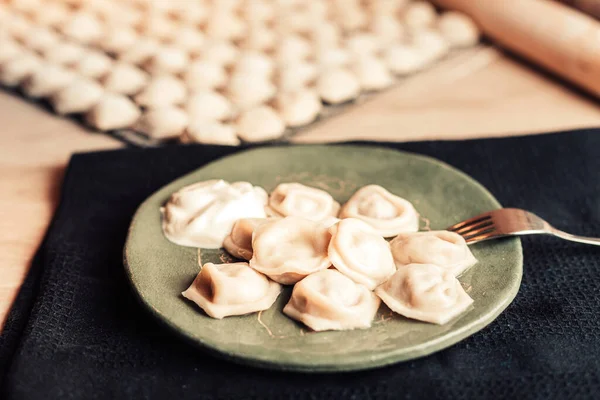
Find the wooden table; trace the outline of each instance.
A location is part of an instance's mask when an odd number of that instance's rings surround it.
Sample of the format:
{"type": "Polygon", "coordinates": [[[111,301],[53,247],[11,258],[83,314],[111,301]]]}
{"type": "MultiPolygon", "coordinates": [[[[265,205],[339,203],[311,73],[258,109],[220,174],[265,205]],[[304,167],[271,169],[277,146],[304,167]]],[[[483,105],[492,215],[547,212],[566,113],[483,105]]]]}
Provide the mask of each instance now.
{"type": "MultiPolygon", "coordinates": [[[[323,122],[293,140],[300,142],[317,142],[353,139],[390,140],[399,141],[502,136],[586,127],[600,127],[600,109],[596,102],[494,49],[478,48],[452,59],[413,78],[359,106],[354,107],[344,114],[323,122]]],[[[47,227],[57,203],[64,169],[72,152],[117,148],[123,145],[108,136],[92,133],[70,121],[57,118],[44,110],[15,96],[0,91],[0,222],[0,327],[3,322],[47,227]]]]}

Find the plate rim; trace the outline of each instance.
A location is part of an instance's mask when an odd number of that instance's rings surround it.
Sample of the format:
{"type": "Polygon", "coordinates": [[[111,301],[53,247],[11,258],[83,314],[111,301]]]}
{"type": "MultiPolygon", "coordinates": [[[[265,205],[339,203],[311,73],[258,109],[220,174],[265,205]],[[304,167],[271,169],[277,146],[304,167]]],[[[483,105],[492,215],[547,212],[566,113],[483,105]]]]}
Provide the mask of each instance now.
{"type": "Polygon", "coordinates": [[[518,265],[518,278],[502,301],[493,309],[485,314],[485,323],[476,320],[458,329],[452,330],[438,338],[407,348],[396,349],[367,358],[359,356],[343,362],[327,362],[308,364],[287,359],[282,364],[262,353],[249,355],[244,353],[227,351],[210,342],[191,335],[172,322],[168,317],[146,300],[133,279],[133,273],[128,262],[128,249],[132,232],[141,212],[154,197],[168,187],[194,174],[199,171],[225,159],[249,153],[275,149],[320,147],[325,148],[350,148],[359,149],[365,147],[391,153],[399,153],[430,162],[460,176],[474,185],[498,208],[502,208],[501,204],[490,191],[473,177],[446,162],[430,156],[403,150],[393,149],[377,144],[345,144],[305,144],[274,146],[262,146],[246,149],[218,158],[174,179],[153,192],[137,208],[129,225],[122,255],[124,268],[129,282],[137,299],[162,325],[167,327],[193,346],[220,358],[240,364],[271,370],[310,373],[332,373],[369,370],[424,357],[450,347],[489,326],[513,301],[520,289],[523,273],[523,251],[521,239],[517,237],[498,239],[511,242],[515,245],[518,265]]]}

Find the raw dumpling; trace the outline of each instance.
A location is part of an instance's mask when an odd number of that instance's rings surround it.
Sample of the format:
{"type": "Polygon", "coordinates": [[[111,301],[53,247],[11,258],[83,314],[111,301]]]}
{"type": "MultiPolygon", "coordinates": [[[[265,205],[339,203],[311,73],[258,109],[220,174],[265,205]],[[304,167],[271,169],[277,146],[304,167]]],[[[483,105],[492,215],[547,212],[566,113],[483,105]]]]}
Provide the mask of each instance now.
{"type": "Polygon", "coordinates": [[[214,61],[196,60],[190,64],[184,74],[184,80],[190,90],[207,89],[214,89],[223,87],[227,81],[227,75],[224,67],[220,64],[214,61]]]}
{"type": "Polygon", "coordinates": [[[186,108],[191,118],[199,120],[201,119],[212,120],[224,120],[230,118],[234,112],[232,104],[224,96],[217,92],[209,89],[199,91],[191,95],[187,102],[186,108]]]}
{"type": "Polygon", "coordinates": [[[188,115],[180,108],[173,106],[167,106],[148,110],[142,115],[136,124],[136,130],[146,134],[152,138],[163,139],[173,138],[179,136],[185,129],[188,123],[188,115]]]}
{"type": "Polygon", "coordinates": [[[97,42],[103,35],[104,31],[104,27],[97,17],[89,13],[82,12],[71,16],[61,28],[62,33],[68,38],[83,44],[89,44],[97,42]]]}
{"type": "Polygon", "coordinates": [[[14,87],[18,85],[42,67],[42,63],[38,56],[28,53],[23,53],[8,60],[0,66],[0,83],[9,87],[14,87]]]}
{"type": "Polygon", "coordinates": [[[267,201],[267,193],[261,188],[246,182],[236,182],[232,184],[222,180],[209,180],[184,187],[171,195],[165,206],[161,208],[163,232],[168,239],[174,243],[184,246],[207,248],[218,248],[222,246],[224,240],[230,233],[235,222],[242,218],[266,218],[264,207],[267,201]]]}
{"type": "Polygon", "coordinates": [[[365,222],[378,232],[382,236],[387,237],[391,237],[403,232],[417,232],[419,228],[419,215],[411,203],[404,199],[394,195],[382,187],[377,185],[369,185],[362,188],[355,193],[342,208],[340,212],[340,218],[356,218],[365,222]]]}
{"type": "Polygon", "coordinates": [[[267,211],[267,213],[273,216],[290,216],[301,217],[315,221],[323,220],[329,217],[337,217],[340,206],[333,198],[330,194],[322,190],[306,186],[299,183],[282,183],[277,186],[270,196],[267,211]]]}
{"type": "Polygon", "coordinates": [[[99,102],[104,92],[103,87],[94,80],[83,78],[76,80],[61,90],[56,93],[51,97],[51,101],[56,112],[61,115],[76,113],[86,112],[99,102]]]}
{"type": "Polygon", "coordinates": [[[119,54],[123,53],[134,47],[138,43],[139,37],[138,33],[131,27],[125,26],[121,26],[119,27],[111,27],[100,41],[99,46],[108,53],[119,54]]]}
{"type": "Polygon", "coordinates": [[[242,259],[249,260],[253,257],[252,244],[252,236],[255,229],[260,225],[269,220],[262,218],[244,218],[236,221],[233,226],[230,234],[224,239],[223,246],[228,253],[237,258],[242,259]]]}
{"type": "Polygon", "coordinates": [[[24,53],[24,49],[17,42],[12,39],[8,37],[0,37],[0,64],[1,64],[19,56],[24,53]]]}
{"type": "Polygon", "coordinates": [[[171,75],[160,75],[153,78],[143,90],[134,97],[137,104],[150,108],[164,106],[180,104],[185,100],[187,92],[185,86],[181,80],[171,75]]]}
{"type": "Polygon", "coordinates": [[[160,47],[159,43],[156,39],[150,38],[141,38],[130,48],[126,51],[120,53],[119,58],[122,61],[126,62],[130,62],[138,65],[142,64],[159,51],[160,47]]]}
{"type": "Polygon", "coordinates": [[[406,317],[442,325],[464,312],[473,302],[453,273],[435,265],[427,264],[410,264],[401,268],[386,282],[374,291],[390,309],[406,317]]]}
{"type": "Polygon", "coordinates": [[[257,51],[247,51],[242,53],[236,62],[234,68],[236,74],[256,77],[260,77],[268,79],[272,76],[274,69],[274,64],[271,58],[257,51]]]}
{"type": "Polygon", "coordinates": [[[252,242],[253,256],[249,263],[251,267],[282,284],[293,284],[310,274],[328,268],[331,264],[327,256],[327,249],[331,236],[325,227],[317,222],[297,217],[287,217],[282,219],[266,222],[257,227],[254,232],[252,242]]]}
{"type": "Polygon", "coordinates": [[[218,40],[208,41],[202,52],[202,56],[201,59],[209,61],[216,62],[224,66],[230,66],[237,58],[239,54],[239,50],[232,43],[225,41],[218,40]]]}
{"type": "Polygon", "coordinates": [[[105,131],[130,127],[137,121],[141,114],[140,109],[127,97],[123,95],[111,93],[107,93],[100,100],[86,115],[86,121],[92,126],[100,130],[105,131]]]}
{"type": "Polygon", "coordinates": [[[315,120],[319,115],[322,109],[322,104],[319,97],[315,91],[307,89],[303,89],[291,92],[284,92],[279,94],[276,100],[276,107],[285,123],[288,127],[297,127],[309,124],[315,120]]]}
{"type": "Polygon", "coordinates": [[[410,264],[433,264],[451,272],[457,276],[477,262],[466,243],[463,237],[456,233],[447,231],[430,231],[428,232],[423,232],[400,234],[390,242],[391,250],[398,268],[410,264]]]}
{"type": "Polygon", "coordinates": [[[421,31],[412,38],[411,42],[414,47],[421,55],[424,59],[426,63],[431,63],[440,59],[446,55],[449,51],[449,44],[443,36],[434,31],[421,31]]]}
{"type": "Polygon", "coordinates": [[[396,270],[389,243],[369,226],[360,220],[347,218],[328,228],[332,236],[328,251],[329,258],[334,267],[354,281],[364,285],[371,290],[388,279],[396,270]]]}
{"type": "Polygon", "coordinates": [[[352,69],[359,82],[363,90],[380,90],[391,86],[393,82],[392,76],[385,63],[377,57],[368,55],[364,55],[353,62],[352,69]]]}
{"type": "Polygon", "coordinates": [[[295,285],[290,300],[282,311],[288,316],[303,323],[315,331],[334,330],[345,330],[370,327],[374,317],[380,304],[380,299],[363,285],[357,284],[334,269],[326,269],[306,277],[295,285]]]}
{"type": "Polygon", "coordinates": [[[139,68],[129,63],[116,63],[112,68],[108,75],[104,78],[103,83],[107,91],[117,93],[128,95],[133,95],[140,91],[145,86],[149,79],[148,74],[139,68]]]}
{"type": "Polygon", "coordinates": [[[221,319],[228,316],[242,315],[268,309],[272,306],[281,291],[281,285],[268,279],[268,278],[249,267],[247,263],[218,264],[208,263],[204,265],[192,284],[182,295],[186,298],[194,302],[206,312],[212,318],[221,319]]]}
{"type": "Polygon", "coordinates": [[[103,77],[110,71],[113,64],[113,60],[105,54],[101,52],[92,51],[88,53],[76,63],[74,70],[79,74],[87,78],[96,79],[103,77]]]}
{"type": "Polygon", "coordinates": [[[186,140],[207,144],[211,144],[235,146],[240,145],[240,141],[236,134],[234,127],[232,125],[223,123],[218,121],[212,121],[204,119],[195,120],[193,118],[186,131],[185,136],[186,140]]]}
{"type": "Polygon", "coordinates": [[[282,136],[285,130],[285,123],[275,111],[275,110],[267,106],[259,106],[242,112],[237,122],[237,132],[240,138],[246,141],[251,142],[263,141],[276,139],[282,136]]]}
{"type": "Polygon", "coordinates": [[[299,62],[293,64],[284,66],[279,68],[276,80],[278,88],[283,92],[296,91],[304,89],[314,81],[318,74],[318,70],[315,64],[308,62],[299,62]]]}
{"type": "Polygon", "coordinates": [[[183,26],[177,30],[176,34],[171,38],[170,43],[173,47],[179,48],[191,54],[198,54],[200,53],[206,39],[201,31],[194,26],[183,26]]]}
{"type": "Polygon", "coordinates": [[[189,54],[184,50],[175,47],[165,46],[157,51],[150,59],[148,63],[147,68],[151,73],[156,74],[166,73],[167,74],[176,74],[181,72],[186,68],[189,63],[189,54]]]}
{"type": "Polygon", "coordinates": [[[43,53],[44,57],[47,61],[55,64],[68,65],[72,65],[76,63],[84,57],[88,51],[83,47],[76,44],[65,42],[60,42],[55,45],[46,48],[43,53]]]}
{"type": "Polygon", "coordinates": [[[39,52],[43,52],[44,50],[57,44],[60,40],[59,36],[51,29],[43,27],[38,27],[29,31],[25,37],[22,40],[25,47],[31,50],[39,52]]]}
{"type": "Polygon", "coordinates": [[[243,72],[232,75],[227,86],[227,96],[237,107],[243,110],[249,109],[265,103],[271,99],[276,93],[277,89],[273,83],[268,79],[261,75],[256,76],[250,73],[243,72]]]}
{"type": "Polygon", "coordinates": [[[426,1],[416,1],[409,4],[404,11],[403,16],[403,21],[406,27],[410,30],[417,30],[426,29],[432,26],[437,17],[436,10],[432,4],[426,1]]]}
{"type": "Polygon", "coordinates": [[[39,68],[26,80],[22,86],[25,93],[30,97],[35,98],[46,97],[51,95],[70,84],[75,78],[75,74],[63,67],[56,65],[46,64],[39,68]]]}
{"type": "Polygon", "coordinates": [[[317,85],[320,96],[326,102],[330,104],[338,104],[357,98],[360,92],[360,84],[357,78],[349,71],[343,68],[334,68],[326,71],[319,77],[317,85]]]}
{"type": "Polygon", "coordinates": [[[442,36],[447,40],[451,47],[463,47],[472,46],[478,43],[480,34],[478,27],[470,17],[462,13],[454,11],[443,13],[438,22],[437,27],[442,36]]]}
{"type": "Polygon", "coordinates": [[[417,72],[426,66],[427,62],[426,58],[416,48],[402,44],[396,44],[385,50],[384,58],[389,69],[394,73],[402,76],[417,72]]]}

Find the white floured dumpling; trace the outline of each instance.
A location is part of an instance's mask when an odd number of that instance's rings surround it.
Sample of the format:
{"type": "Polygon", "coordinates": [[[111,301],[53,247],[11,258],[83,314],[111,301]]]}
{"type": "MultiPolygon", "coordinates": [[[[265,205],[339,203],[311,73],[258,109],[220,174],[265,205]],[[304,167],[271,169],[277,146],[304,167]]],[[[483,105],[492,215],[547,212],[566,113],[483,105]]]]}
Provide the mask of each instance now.
{"type": "Polygon", "coordinates": [[[229,99],[240,109],[244,110],[252,108],[268,102],[276,94],[277,90],[275,86],[267,77],[260,75],[257,76],[251,73],[235,73],[229,80],[226,93],[229,99]]]}
{"type": "Polygon", "coordinates": [[[329,21],[325,21],[314,25],[310,32],[310,38],[314,46],[318,49],[336,48],[340,45],[342,34],[339,26],[329,21]]]}
{"type": "Polygon", "coordinates": [[[419,227],[419,216],[412,204],[408,201],[391,193],[382,187],[377,185],[368,185],[358,190],[343,206],[340,212],[340,218],[356,218],[365,222],[369,225],[382,236],[387,237],[391,237],[403,232],[417,232],[419,227]]]}
{"type": "Polygon", "coordinates": [[[281,291],[281,285],[268,279],[268,278],[249,267],[247,263],[218,264],[209,263],[204,264],[200,272],[190,287],[182,293],[184,297],[194,302],[212,318],[221,319],[228,316],[243,315],[268,309],[272,306],[281,291]]]}
{"type": "Polygon", "coordinates": [[[42,27],[39,27],[29,30],[22,40],[25,47],[33,51],[42,52],[48,48],[53,46],[57,44],[60,39],[56,32],[51,29],[42,27]]]}
{"type": "Polygon", "coordinates": [[[226,83],[228,78],[225,68],[217,62],[204,60],[196,60],[189,64],[183,75],[186,84],[190,90],[213,89],[222,88],[226,83]]]}
{"type": "Polygon", "coordinates": [[[438,21],[437,28],[441,35],[447,40],[451,47],[466,47],[476,45],[479,41],[480,33],[478,27],[471,18],[464,14],[456,11],[451,11],[443,13],[438,21]]]}
{"type": "Polygon", "coordinates": [[[280,91],[285,92],[295,91],[305,89],[315,80],[319,72],[317,67],[314,63],[308,62],[299,62],[293,64],[280,67],[276,77],[276,82],[280,91]]]}
{"type": "Polygon", "coordinates": [[[273,20],[276,10],[276,6],[272,2],[261,0],[252,0],[254,1],[245,2],[242,7],[242,13],[247,21],[256,23],[257,22],[265,23],[273,20]]]}
{"type": "Polygon", "coordinates": [[[449,51],[449,44],[443,36],[436,32],[431,30],[421,31],[414,35],[411,40],[412,45],[421,55],[424,59],[426,63],[431,63],[440,59],[446,55],[449,51]]]}
{"type": "Polygon", "coordinates": [[[42,67],[42,61],[36,55],[29,53],[24,53],[9,59],[0,66],[0,83],[9,87],[14,87],[18,85],[42,67]]]}
{"type": "Polygon", "coordinates": [[[229,66],[233,64],[239,55],[239,50],[231,43],[226,41],[216,40],[211,40],[206,43],[202,51],[201,55],[201,59],[216,62],[224,66],[229,66]]]}
{"type": "Polygon", "coordinates": [[[350,53],[356,57],[371,56],[375,56],[380,49],[380,44],[377,38],[373,34],[365,33],[356,33],[347,38],[345,44],[350,53]]]}
{"type": "Polygon", "coordinates": [[[114,64],[107,76],[103,79],[103,83],[107,91],[117,93],[128,95],[133,95],[137,93],[146,85],[150,78],[148,74],[139,68],[132,64],[119,62],[114,64]]]}
{"type": "Polygon", "coordinates": [[[351,60],[351,54],[346,50],[341,48],[333,47],[326,47],[328,48],[319,49],[316,54],[315,58],[317,63],[322,70],[325,71],[332,69],[341,69],[349,64],[351,60]]]}
{"type": "Polygon", "coordinates": [[[335,268],[354,281],[364,285],[371,290],[387,280],[396,270],[389,243],[369,226],[360,220],[347,218],[330,227],[329,232],[333,235],[328,249],[328,256],[335,268]]]}
{"type": "Polygon", "coordinates": [[[75,74],[69,70],[60,66],[49,64],[45,64],[36,70],[30,77],[26,79],[22,86],[24,91],[29,97],[38,98],[48,97],[69,84],[75,80],[75,74]]]}
{"type": "Polygon", "coordinates": [[[393,78],[388,68],[384,62],[377,57],[373,56],[365,55],[354,61],[351,68],[358,80],[363,90],[379,90],[384,89],[392,85],[393,81],[393,78]]]}
{"type": "Polygon", "coordinates": [[[236,123],[237,133],[239,137],[246,141],[251,142],[263,141],[276,139],[282,136],[285,131],[285,123],[275,111],[271,107],[265,106],[259,106],[242,112],[236,123]]]}
{"type": "Polygon", "coordinates": [[[185,85],[180,79],[170,75],[160,75],[152,78],[151,80],[143,90],[134,97],[137,104],[150,108],[172,105],[182,104],[186,98],[187,92],[185,85]]]}
{"type": "MultiPolygon", "coordinates": [[[[170,19],[168,15],[157,13],[150,13],[145,19],[142,25],[143,29],[145,35],[156,39],[160,41],[166,41],[173,37],[177,30],[177,26],[174,20],[170,19]]],[[[162,3],[172,3],[163,1],[162,3]]]]}
{"type": "Polygon", "coordinates": [[[230,234],[224,239],[223,246],[228,253],[237,258],[242,259],[249,260],[253,257],[252,242],[252,236],[255,229],[260,225],[269,220],[262,218],[244,218],[236,221],[233,226],[230,234]]]}
{"type": "Polygon", "coordinates": [[[241,53],[234,66],[235,74],[255,77],[260,77],[268,79],[272,76],[274,69],[274,63],[271,58],[262,53],[254,51],[247,51],[242,53],[241,53]]]}
{"type": "Polygon", "coordinates": [[[177,74],[183,71],[188,65],[190,60],[189,55],[185,50],[170,46],[163,46],[154,54],[148,60],[146,68],[154,74],[177,74]]]}
{"type": "Polygon", "coordinates": [[[396,44],[385,50],[384,57],[385,61],[389,69],[395,74],[403,76],[417,72],[425,67],[427,63],[426,58],[415,47],[402,44],[396,44]]]}
{"type": "Polygon", "coordinates": [[[340,207],[339,203],[335,201],[331,195],[323,190],[311,187],[298,183],[282,183],[277,186],[270,196],[267,211],[269,215],[278,217],[287,216],[301,217],[316,221],[320,221],[330,217],[337,217],[340,207]]]}
{"type": "Polygon", "coordinates": [[[24,16],[12,14],[10,18],[6,18],[2,23],[2,30],[9,33],[12,37],[18,40],[23,40],[27,35],[33,28],[32,22],[24,16]]]}
{"type": "Polygon", "coordinates": [[[117,129],[121,129],[130,127],[137,121],[141,114],[140,109],[127,97],[121,94],[105,93],[103,97],[86,115],[86,121],[93,127],[103,131],[107,131],[117,129]]]}
{"type": "Polygon", "coordinates": [[[290,92],[286,92],[280,93],[276,99],[276,107],[285,123],[288,127],[297,127],[306,125],[314,121],[319,115],[322,109],[322,104],[319,96],[314,90],[307,89],[290,92]]]}
{"type": "Polygon", "coordinates": [[[190,54],[200,54],[205,43],[206,39],[204,35],[197,27],[193,26],[181,26],[177,31],[173,37],[170,40],[169,44],[174,47],[181,49],[186,52],[190,54]]]}
{"type": "Polygon", "coordinates": [[[224,40],[236,40],[242,38],[246,29],[246,24],[241,18],[231,11],[219,10],[215,10],[207,21],[205,29],[207,36],[213,39],[224,40]]]}
{"type": "Polygon", "coordinates": [[[240,140],[237,136],[234,128],[231,124],[227,124],[217,121],[212,121],[204,119],[196,120],[192,119],[185,133],[185,139],[195,142],[207,144],[225,145],[234,146],[240,145],[240,140]]]}
{"type": "Polygon", "coordinates": [[[173,13],[176,17],[176,18],[186,23],[189,23],[193,25],[200,24],[204,23],[210,15],[210,5],[203,2],[188,1],[179,2],[179,6],[173,13]]]}
{"type": "Polygon", "coordinates": [[[103,77],[110,71],[113,64],[113,60],[110,57],[103,53],[98,51],[90,51],[81,59],[76,63],[73,69],[79,74],[87,78],[96,79],[103,77]]]}
{"type": "Polygon", "coordinates": [[[403,13],[402,19],[406,27],[411,30],[415,30],[428,29],[435,23],[437,16],[434,6],[429,2],[420,0],[408,4],[403,13]]]}
{"type": "Polygon", "coordinates": [[[371,31],[380,43],[383,48],[400,42],[404,39],[405,35],[404,27],[403,26],[394,15],[386,14],[374,16],[371,21],[371,31]]]}
{"type": "Polygon", "coordinates": [[[64,24],[69,18],[71,14],[71,10],[64,4],[60,2],[44,2],[43,7],[39,7],[33,11],[32,9],[31,17],[36,24],[49,27],[58,27],[64,24]]]}
{"type": "Polygon", "coordinates": [[[51,102],[55,111],[61,115],[86,112],[99,102],[104,92],[102,86],[94,80],[82,78],[76,80],[54,94],[51,98],[51,102]]]}
{"type": "Polygon", "coordinates": [[[147,110],[140,118],[137,122],[135,127],[137,131],[144,133],[153,138],[164,139],[176,137],[183,133],[188,123],[188,116],[186,112],[179,108],[174,106],[166,106],[147,110]]]}
{"type": "Polygon", "coordinates": [[[202,90],[192,94],[187,101],[186,108],[188,113],[192,119],[201,120],[199,119],[212,120],[224,120],[230,118],[234,112],[232,104],[224,96],[217,92],[210,90],[202,90]]]}
{"type": "Polygon", "coordinates": [[[443,269],[435,265],[427,264],[410,264],[401,268],[386,282],[377,288],[375,292],[391,310],[397,313],[410,318],[442,325],[453,319],[467,310],[473,301],[465,291],[452,272],[443,269]]]}
{"type": "Polygon", "coordinates": [[[317,84],[318,91],[322,100],[330,104],[339,104],[356,98],[360,93],[360,84],[356,76],[346,69],[342,68],[336,68],[325,71],[319,78],[317,84]]]}
{"type": "Polygon", "coordinates": [[[139,35],[134,28],[127,26],[111,26],[104,34],[102,38],[99,41],[99,47],[107,52],[115,54],[121,54],[131,49],[138,44],[139,39],[139,35]]]}
{"type": "Polygon", "coordinates": [[[128,50],[124,51],[119,54],[119,59],[124,62],[130,62],[139,65],[143,64],[155,54],[159,51],[160,47],[158,40],[151,38],[140,38],[128,50]]]}
{"type": "Polygon", "coordinates": [[[304,61],[312,54],[312,47],[309,41],[299,35],[286,35],[280,39],[275,51],[274,57],[280,65],[289,65],[304,61]]]}
{"type": "Polygon", "coordinates": [[[20,55],[25,53],[25,50],[17,42],[10,38],[6,37],[0,37],[0,64],[5,62],[20,55]]]}
{"type": "Polygon", "coordinates": [[[64,42],[60,42],[55,45],[47,48],[43,51],[43,55],[46,61],[56,64],[67,65],[72,65],[79,61],[86,55],[87,51],[84,47],[73,43],[64,42]]]}
{"type": "Polygon", "coordinates": [[[232,184],[222,180],[210,180],[187,186],[172,194],[166,204],[161,208],[163,233],[172,242],[184,246],[207,248],[218,248],[222,246],[223,241],[230,233],[234,223],[241,218],[266,218],[264,207],[267,201],[267,194],[263,189],[246,182],[236,182],[232,184]]]}
{"type": "Polygon", "coordinates": [[[295,285],[290,299],[282,311],[290,317],[303,323],[315,331],[336,330],[346,330],[370,327],[380,304],[380,299],[372,292],[365,287],[354,282],[334,269],[326,269],[306,277],[295,285]]]}
{"type": "Polygon", "coordinates": [[[308,275],[327,268],[331,265],[327,255],[327,248],[331,237],[327,229],[317,222],[297,217],[287,217],[266,222],[257,227],[254,232],[252,242],[253,256],[249,263],[251,267],[266,275],[277,282],[284,284],[294,284],[308,275]]]}
{"type": "Polygon", "coordinates": [[[276,33],[268,27],[262,24],[255,24],[250,25],[247,33],[242,40],[241,47],[245,49],[264,52],[270,51],[274,46],[276,42],[276,33]]]}
{"type": "Polygon", "coordinates": [[[68,38],[76,42],[84,44],[92,44],[100,40],[104,33],[104,25],[95,15],[85,12],[81,12],[71,16],[61,28],[61,32],[68,38]]]}
{"type": "Polygon", "coordinates": [[[477,261],[467,245],[463,237],[456,233],[447,231],[427,231],[429,232],[405,233],[399,235],[390,242],[391,249],[397,267],[400,268],[409,264],[433,264],[451,272],[457,277],[468,268],[474,265],[477,261]]]}

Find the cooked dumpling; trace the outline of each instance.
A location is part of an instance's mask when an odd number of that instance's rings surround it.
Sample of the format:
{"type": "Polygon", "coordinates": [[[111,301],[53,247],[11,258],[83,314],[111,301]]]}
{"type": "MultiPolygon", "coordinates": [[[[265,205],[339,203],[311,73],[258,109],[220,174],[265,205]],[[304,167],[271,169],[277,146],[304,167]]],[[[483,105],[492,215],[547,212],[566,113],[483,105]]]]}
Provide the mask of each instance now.
{"type": "Polygon", "coordinates": [[[268,279],[263,275],[249,267],[247,263],[218,264],[208,263],[204,265],[192,284],[182,295],[186,298],[194,302],[212,318],[221,319],[228,316],[241,315],[252,313],[270,308],[277,298],[281,290],[281,285],[268,279]]]}
{"type": "Polygon", "coordinates": [[[368,225],[357,219],[347,218],[328,228],[332,236],[328,249],[328,256],[334,267],[354,281],[363,285],[372,290],[380,284],[387,280],[396,270],[389,243],[368,225]]]}
{"type": "Polygon", "coordinates": [[[427,232],[423,232],[400,234],[390,242],[392,252],[397,268],[410,264],[433,264],[451,272],[457,276],[477,262],[466,243],[463,237],[456,233],[447,231],[431,231],[427,232]]]}
{"type": "Polygon", "coordinates": [[[377,185],[369,185],[362,188],[355,193],[342,208],[340,212],[340,218],[357,218],[367,223],[381,235],[385,237],[391,237],[404,232],[417,232],[419,227],[419,215],[411,203],[404,199],[394,195],[382,187],[377,185]]]}
{"type": "Polygon", "coordinates": [[[306,186],[299,183],[282,183],[277,186],[270,196],[267,211],[270,216],[292,216],[301,217],[315,221],[323,220],[329,217],[337,217],[340,206],[333,198],[330,194],[322,190],[306,186]]]}
{"type": "Polygon", "coordinates": [[[237,258],[248,260],[252,258],[253,254],[252,245],[252,236],[255,229],[260,225],[268,220],[264,218],[244,218],[236,221],[233,226],[230,234],[224,239],[223,246],[228,253],[237,258]]]}
{"type": "Polygon", "coordinates": [[[406,317],[442,325],[464,312],[474,302],[465,291],[452,272],[446,271],[440,267],[430,264],[410,264],[401,268],[386,282],[374,291],[390,309],[406,317]]]}
{"type": "Polygon", "coordinates": [[[161,210],[163,219],[162,224],[164,234],[171,241],[179,245],[204,248],[219,248],[232,229],[234,222],[242,218],[266,218],[264,207],[267,201],[267,194],[263,189],[246,182],[236,182],[232,184],[222,180],[210,180],[187,186],[172,194],[170,198],[161,210]]]}
{"type": "Polygon", "coordinates": [[[331,264],[327,256],[327,249],[331,235],[320,223],[292,216],[281,219],[263,223],[255,229],[252,240],[253,256],[249,263],[251,267],[282,284],[293,284],[310,274],[328,268],[331,264]]]}
{"type": "Polygon", "coordinates": [[[303,323],[315,331],[334,330],[345,330],[370,327],[380,303],[380,299],[364,286],[356,283],[339,272],[332,269],[326,269],[306,277],[295,285],[290,300],[282,311],[290,317],[303,323]]]}

